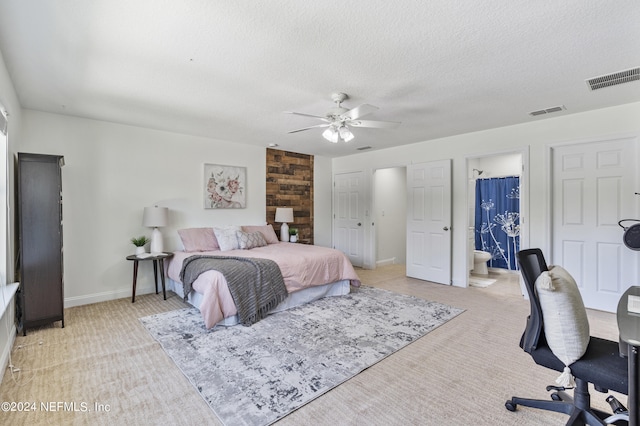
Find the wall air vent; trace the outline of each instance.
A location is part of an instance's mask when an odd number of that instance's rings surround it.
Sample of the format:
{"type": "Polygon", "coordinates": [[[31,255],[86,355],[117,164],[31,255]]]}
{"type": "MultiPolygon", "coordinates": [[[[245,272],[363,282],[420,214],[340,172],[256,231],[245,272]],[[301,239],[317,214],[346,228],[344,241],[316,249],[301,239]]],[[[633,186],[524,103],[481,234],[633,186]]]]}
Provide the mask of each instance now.
{"type": "Polygon", "coordinates": [[[370,149],[373,147],[369,146],[364,146],[362,147],[356,148],[356,149],[361,151],[370,149]]]}
{"type": "Polygon", "coordinates": [[[559,105],[561,106],[557,106],[539,110],[530,112],[529,115],[533,116],[537,116],[563,111],[561,110],[566,110],[566,107],[563,105],[559,105]]]}
{"type": "Polygon", "coordinates": [[[599,89],[616,85],[640,80],[640,66],[635,68],[631,69],[614,73],[607,75],[597,77],[586,80],[587,83],[591,91],[599,89]]]}

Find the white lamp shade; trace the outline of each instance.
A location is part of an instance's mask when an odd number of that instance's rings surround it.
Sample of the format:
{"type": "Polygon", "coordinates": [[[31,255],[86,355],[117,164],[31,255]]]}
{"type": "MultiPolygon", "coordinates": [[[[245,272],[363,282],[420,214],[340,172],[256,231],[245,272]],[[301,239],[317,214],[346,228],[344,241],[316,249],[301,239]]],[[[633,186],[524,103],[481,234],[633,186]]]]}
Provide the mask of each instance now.
{"type": "Polygon", "coordinates": [[[163,227],[167,225],[168,219],[168,207],[161,207],[155,206],[153,207],[145,207],[143,215],[143,226],[148,227],[163,227]]]}
{"type": "Polygon", "coordinates": [[[275,221],[275,222],[286,223],[293,222],[293,208],[276,208],[275,221]]]}

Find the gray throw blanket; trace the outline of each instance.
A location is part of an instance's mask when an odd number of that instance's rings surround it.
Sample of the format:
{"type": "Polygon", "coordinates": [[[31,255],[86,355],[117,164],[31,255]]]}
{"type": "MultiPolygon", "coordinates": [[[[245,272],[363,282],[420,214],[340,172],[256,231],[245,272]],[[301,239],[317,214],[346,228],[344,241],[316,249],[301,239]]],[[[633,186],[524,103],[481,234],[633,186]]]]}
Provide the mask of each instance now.
{"type": "Polygon", "coordinates": [[[192,284],[201,273],[212,269],[221,272],[227,281],[230,292],[237,307],[239,322],[245,326],[249,326],[264,318],[270,310],[274,308],[287,297],[288,293],[279,267],[274,261],[266,259],[200,255],[195,255],[184,260],[180,276],[184,289],[185,301],[192,288],[192,284]]]}

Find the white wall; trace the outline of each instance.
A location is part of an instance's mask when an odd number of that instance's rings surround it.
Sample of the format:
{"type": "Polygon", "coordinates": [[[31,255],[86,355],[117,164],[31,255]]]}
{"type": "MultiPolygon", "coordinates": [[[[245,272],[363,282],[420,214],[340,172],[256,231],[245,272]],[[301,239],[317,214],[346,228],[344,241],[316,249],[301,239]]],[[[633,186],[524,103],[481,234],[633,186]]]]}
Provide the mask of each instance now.
{"type": "MultiPolygon", "coordinates": [[[[162,228],[166,252],[182,247],[176,230],[187,227],[264,224],[266,216],[266,148],[210,139],[29,110],[23,110],[23,134],[20,151],[64,155],[66,164],[62,171],[64,232],[65,307],[131,296],[132,264],[124,258],[135,249],[130,242],[131,236],[150,235],[151,231],[141,225],[143,207],[156,205],[169,207],[169,226],[162,228]],[[204,163],[222,164],[247,167],[246,209],[205,210],[202,205],[204,163]]],[[[137,294],[150,292],[154,286],[151,264],[141,263],[138,278],[137,294]]],[[[321,199],[331,198],[330,170],[325,170],[326,177],[318,170],[319,181],[314,188],[316,196],[321,199]]],[[[324,229],[327,219],[322,219],[316,233],[330,236],[330,228],[324,229]]],[[[325,165],[327,161],[319,157],[318,162],[325,165]]]]}
{"type": "Polygon", "coordinates": [[[548,179],[549,145],[555,144],[609,139],[618,136],[640,136],[640,102],[578,114],[564,115],[553,118],[537,119],[529,123],[460,135],[394,148],[357,154],[333,159],[333,174],[361,170],[370,176],[375,169],[452,158],[453,162],[453,234],[452,279],[454,285],[464,286],[466,282],[466,252],[468,220],[467,201],[467,158],[483,155],[487,153],[529,150],[529,224],[530,246],[549,251],[550,237],[550,221],[548,209],[548,179]]]}
{"type": "Polygon", "coordinates": [[[374,175],[374,225],[376,237],[376,264],[387,263],[404,264],[406,260],[406,225],[407,183],[405,167],[378,169],[374,175]]]}
{"type": "Polygon", "coordinates": [[[509,154],[484,156],[479,158],[475,158],[469,161],[469,176],[473,176],[476,178],[487,178],[513,176],[520,176],[522,172],[521,168],[522,160],[522,155],[519,153],[509,153],[509,154]],[[478,173],[472,174],[473,168],[475,168],[483,171],[482,175],[478,176],[478,173]]]}

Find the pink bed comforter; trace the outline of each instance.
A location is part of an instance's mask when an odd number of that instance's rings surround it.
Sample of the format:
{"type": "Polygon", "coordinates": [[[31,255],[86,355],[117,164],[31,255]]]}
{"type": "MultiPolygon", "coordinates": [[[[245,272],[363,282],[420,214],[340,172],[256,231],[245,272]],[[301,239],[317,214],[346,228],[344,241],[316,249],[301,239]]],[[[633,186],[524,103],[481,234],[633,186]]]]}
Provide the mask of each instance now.
{"type": "MultiPolygon", "coordinates": [[[[291,293],[309,287],[316,286],[343,280],[351,280],[351,285],[360,286],[360,280],[346,255],[338,250],[319,246],[283,242],[249,250],[216,251],[191,253],[180,251],[175,252],[173,257],[169,261],[167,271],[168,276],[173,280],[180,283],[180,273],[184,259],[192,255],[238,256],[270,259],[278,264],[282,273],[287,290],[291,293]]],[[[200,308],[206,327],[210,328],[225,318],[235,315],[237,310],[228,288],[226,280],[222,274],[213,270],[202,273],[192,285],[193,290],[203,295],[203,299],[200,308]]]]}

